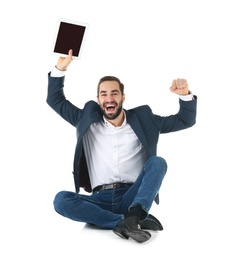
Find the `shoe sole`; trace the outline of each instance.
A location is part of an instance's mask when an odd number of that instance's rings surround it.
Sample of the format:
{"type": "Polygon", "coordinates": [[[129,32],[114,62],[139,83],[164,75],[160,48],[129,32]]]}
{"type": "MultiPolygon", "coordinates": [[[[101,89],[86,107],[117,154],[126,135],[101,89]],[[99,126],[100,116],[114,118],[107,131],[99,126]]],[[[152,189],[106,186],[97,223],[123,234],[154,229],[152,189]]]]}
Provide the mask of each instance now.
{"type": "Polygon", "coordinates": [[[129,236],[128,236],[122,231],[113,230],[114,233],[120,237],[125,239],[129,239],[129,236]]]}
{"type": "Polygon", "coordinates": [[[142,231],[144,232],[128,232],[130,231],[126,232],[126,236],[127,235],[132,239],[140,243],[141,243],[145,242],[151,238],[151,234],[148,232],[142,231]]]}
{"type": "Polygon", "coordinates": [[[125,239],[129,239],[130,238],[136,241],[137,242],[141,243],[145,242],[151,238],[151,234],[147,231],[138,230],[137,232],[131,232],[127,230],[123,230],[117,231],[118,230],[113,230],[114,233],[120,237],[125,239]]]}

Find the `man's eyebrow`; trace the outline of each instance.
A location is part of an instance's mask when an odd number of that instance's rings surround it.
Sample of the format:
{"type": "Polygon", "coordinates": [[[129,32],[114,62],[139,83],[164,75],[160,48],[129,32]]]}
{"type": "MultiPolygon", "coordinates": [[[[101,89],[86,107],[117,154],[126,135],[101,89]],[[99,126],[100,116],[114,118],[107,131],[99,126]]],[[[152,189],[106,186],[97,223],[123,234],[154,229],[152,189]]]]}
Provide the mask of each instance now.
{"type": "MultiPolygon", "coordinates": [[[[111,93],[114,92],[112,93],[117,92],[119,93],[120,91],[116,89],[115,90],[111,90],[111,93]]],[[[100,93],[106,93],[108,91],[104,90],[101,90],[100,93]]]]}

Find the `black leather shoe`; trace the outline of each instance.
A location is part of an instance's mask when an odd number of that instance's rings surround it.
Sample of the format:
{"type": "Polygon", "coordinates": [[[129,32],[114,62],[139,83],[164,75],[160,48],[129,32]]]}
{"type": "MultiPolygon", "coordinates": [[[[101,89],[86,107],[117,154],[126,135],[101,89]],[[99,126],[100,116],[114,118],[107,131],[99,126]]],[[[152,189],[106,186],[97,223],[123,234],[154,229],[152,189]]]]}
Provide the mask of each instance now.
{"type": "Polygon", "coordinates": [[[150,213],[145,220],[139,221],[139,226],[140,224],[141,229],[145,229],[152,230],[156,231],[163,230],[163,227],[159,220],[152,215],[150,213]]]}
{"type": "Polygon", "coordinates": [[[113,230],[114,233],[123,238],[127,238],[126,239],[130,238],[140,243],[142,243],[150,239],[151,235],[149,232],[144,230],[140,229],[139,223],[139,219],[136,217],[132,216],[122,220],[119,223],[113,230]]]}

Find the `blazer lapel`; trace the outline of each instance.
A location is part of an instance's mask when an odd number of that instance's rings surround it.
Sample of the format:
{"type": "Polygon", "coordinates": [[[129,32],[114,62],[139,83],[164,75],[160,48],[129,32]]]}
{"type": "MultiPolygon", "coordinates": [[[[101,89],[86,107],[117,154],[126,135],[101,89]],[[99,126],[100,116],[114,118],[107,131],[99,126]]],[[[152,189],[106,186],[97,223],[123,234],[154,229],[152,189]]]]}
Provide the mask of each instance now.
{"type": "Polygon", "coordinates": [[[127,123],[129,123],[132,128],[139,139],[140,141],[143,145],[146,151],[149,151],[146,137],[139,121],[135,114],[133,114],[126,110],[124,110],[126,114],[127,119],[127,123]]]}

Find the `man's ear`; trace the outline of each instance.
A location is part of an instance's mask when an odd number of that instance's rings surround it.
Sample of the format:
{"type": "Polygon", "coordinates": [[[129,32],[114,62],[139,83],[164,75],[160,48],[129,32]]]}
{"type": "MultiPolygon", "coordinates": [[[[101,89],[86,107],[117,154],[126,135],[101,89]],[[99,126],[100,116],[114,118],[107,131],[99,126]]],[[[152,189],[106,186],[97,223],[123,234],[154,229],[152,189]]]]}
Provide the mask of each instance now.
{"type": "Polygon", "coordinates": [[[99,97],[97,95],[96,100],[99,105],[99,97]]]}

